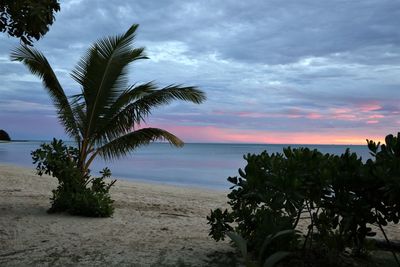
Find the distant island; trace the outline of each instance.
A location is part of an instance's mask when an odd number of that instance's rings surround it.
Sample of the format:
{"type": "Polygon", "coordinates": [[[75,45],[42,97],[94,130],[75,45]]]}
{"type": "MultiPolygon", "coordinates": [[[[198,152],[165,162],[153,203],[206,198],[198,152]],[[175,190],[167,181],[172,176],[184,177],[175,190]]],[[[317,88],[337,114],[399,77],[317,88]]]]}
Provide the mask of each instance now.
{"type": "Polygon", "coordinates": [[[0,141],[11,141],[11,139],[7,132],[1,129],[0,130],[0,141]]]}

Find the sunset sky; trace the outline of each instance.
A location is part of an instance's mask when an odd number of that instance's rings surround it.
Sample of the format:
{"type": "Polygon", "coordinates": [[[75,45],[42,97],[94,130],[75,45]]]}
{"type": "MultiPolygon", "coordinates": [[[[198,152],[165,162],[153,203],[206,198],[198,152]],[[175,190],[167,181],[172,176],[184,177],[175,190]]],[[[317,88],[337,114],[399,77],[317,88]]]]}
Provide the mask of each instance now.
{"type": "MultiPolygon", "coordinates": [[[[56,21],[46,36],[34,45],[47,56],[68,95],[79,93],[80,89],[69,74],[90,44],[101,37],[125,32],[132,23],[140,24],[135,45],[145,47],[149,59],[132,64],[130,79],[132,83],[154,81],[161,86],[173,84],[195,85],[207,93],[208,100],[202,105],[177,102],[154,111],[148,122],[148,126],[166,128],[187,142],[221,142],[307,144],[364,144],[366,139],[381,139],[389,133],[396,134],[400,129],[400,1],[372,0],[355,1],[339,0],[331,1],[275,0],[153,1],[61,0],[61,11],[56,14],[56,21]]],[[[31,75],[22,64],[10,62],[9,53],[20,41],[0,33],[0,129],[5,129],[13,139],[31,139],[42,140],[55,137],[68,139],[57,120],[53,106],[39,79],[31,75]]]]}

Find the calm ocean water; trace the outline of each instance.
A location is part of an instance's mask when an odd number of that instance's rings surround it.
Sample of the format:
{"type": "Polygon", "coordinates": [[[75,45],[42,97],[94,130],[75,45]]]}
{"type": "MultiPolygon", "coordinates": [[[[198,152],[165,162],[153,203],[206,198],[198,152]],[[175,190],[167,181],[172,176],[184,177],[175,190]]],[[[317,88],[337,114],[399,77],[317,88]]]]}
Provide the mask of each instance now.
{"type": "MultiPolygon", "coordinates": [[[[259,153],[265,150],[269,152],[282,152],[282,148],[289,145],[242,144],[187,144],[182,148],[176,148],[164,143],[155,143],[148,146],[140,148],[129,156],[115,161],[105,163],[101,160],[95,161],[92,166],[92,174],[98,174],[98,171],[107,165],[111,170],[114,177],[126,180],[134,180],[150,182],[183,186],[210,188],[220,190],[227,190],[230,185],[225,179],[230,176],[236,176],[238,168],[242,168],[246,165],[242,155],[249,153],[259,153]]],[[[30,152],[38,148],[42,141],[33,141],[29,142],[20,142],[0,143],[0,163],[17,165],[34,168],[31,157],[30,152]]],[[[370,157],[366,146],[316,145],[305,145],[313,150],[315,148],[324,153],[341,154],[348,148],[353,152],[355,152],[365,160],[370,157]]],[[[291,147],[299,147],[304,145],[291,145],[291,147]]]]}

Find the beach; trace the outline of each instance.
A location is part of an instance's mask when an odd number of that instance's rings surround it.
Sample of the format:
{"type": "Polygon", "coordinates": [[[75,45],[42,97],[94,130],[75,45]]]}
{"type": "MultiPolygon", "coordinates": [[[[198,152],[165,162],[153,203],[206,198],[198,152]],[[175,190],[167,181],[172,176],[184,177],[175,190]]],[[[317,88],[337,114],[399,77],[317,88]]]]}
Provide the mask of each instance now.
{"type": "MultiPolygon", "coordinates": [[[[115,214],[110,218],[88,218],[63,214],[47,214],[46,210],[50,207],[51,190],[57,187],[57,181],[54,177],[36,175],[34,169],[9,165],[0,165],[0,266],[231,266],[226,264],[233,260],[235,251],[226,240],[218,243],[208,237],[209,228],[206,218],[211,209],[228,207],[226,192],[195,188],[189,188],[118,180],[110,195],[115,201],[115,214]]],[[[390,225],[384,228],[390,239],[396,241],[400,240],[399,225],[390,225]]],[[[299,221],[299,229],[306,231],[307,219],[299,221]]],[[[383,237],[378,228],[372,226],[377,233],[377,238],[382,240],[383,237]]]]}
{"type": "Polygon", "coordinates": [[[110,218],[88,218],[63,214],[47,214],[46,210],[50,207],[51,190],[57,187],[57,179],[47,176],[37,176],[34,169],[5,165],[0,165],[0,266],[175,266],[180,264],[184,266],[210,266],[234,251],[228,242],[216,242],[207,236],[209,229],[206,218],[211,209],[227,206],[226,193],[217,191],[122,181],[117,182],[111,193],[112,197],[115,201],[115,214],[110,218]]]}

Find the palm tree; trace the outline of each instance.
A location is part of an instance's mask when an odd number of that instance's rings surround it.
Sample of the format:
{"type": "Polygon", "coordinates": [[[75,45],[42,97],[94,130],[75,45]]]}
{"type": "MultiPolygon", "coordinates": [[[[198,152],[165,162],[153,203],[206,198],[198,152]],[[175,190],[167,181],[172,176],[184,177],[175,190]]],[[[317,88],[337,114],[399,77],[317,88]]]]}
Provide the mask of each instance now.
{"type": "Polygon", "coordinates": [[[133,48],[133,43],[138,25],[132,25],[125,34],[101,39],[91,46],[72,72],[72,77],[81,87],[81,93],[68,98],[65,93],[48,61],[42,53],[33,48],[23,45],[11,52],[11,60],[24,63],[33,74],[41,78],[57,110],[59,120],[63,125],[68,135],[76,141],[80,155],[79,166],[84,177],[88,174],[88,169],[93,160],[98,156],[108,159],[114,159],[125,155],[140,146],[145,145],[157,140],[164,140],[177,147],[182,146],[183,142],[177,137],[168,131],[157,128],[141,128],[140,124],[150,115],[153,108],[167,104],[174,100],[189,101],[198,104],[206,99],[205,94],[195,87],[176,85],[172,85],[159,89],[154,83],[150,82],[139,85],[128,85],[128,65],[134,61],[147,58],[144,54],[144,48],[133,48]]]}

